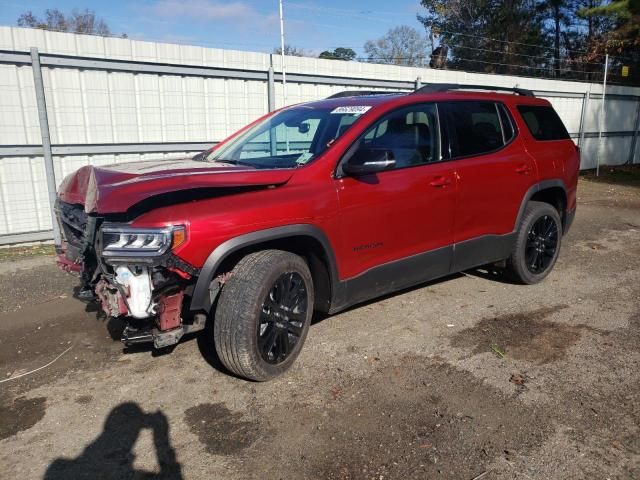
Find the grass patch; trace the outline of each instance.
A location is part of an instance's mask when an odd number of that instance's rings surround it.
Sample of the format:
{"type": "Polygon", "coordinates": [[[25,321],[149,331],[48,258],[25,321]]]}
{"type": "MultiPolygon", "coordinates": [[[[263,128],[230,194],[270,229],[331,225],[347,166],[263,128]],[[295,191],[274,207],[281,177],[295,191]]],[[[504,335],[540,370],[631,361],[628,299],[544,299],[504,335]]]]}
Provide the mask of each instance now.
{"type": "Polygon", "coordinates": [[[603,183],[640,187],[640,165],[628,165],[626,166],[616,166],[614,167],[604,166],[600,168],[600,175],[596,176],[595,170],[589,170],[580,174],[586,180],[603,183]]]}
{"type": "Polygon", "coordinates": [[[0,248],[0,261],[9,261],[36,256],[47,256],[55,254],[55,247],[51,244],[40,244],[38,245],[0,248]]]}

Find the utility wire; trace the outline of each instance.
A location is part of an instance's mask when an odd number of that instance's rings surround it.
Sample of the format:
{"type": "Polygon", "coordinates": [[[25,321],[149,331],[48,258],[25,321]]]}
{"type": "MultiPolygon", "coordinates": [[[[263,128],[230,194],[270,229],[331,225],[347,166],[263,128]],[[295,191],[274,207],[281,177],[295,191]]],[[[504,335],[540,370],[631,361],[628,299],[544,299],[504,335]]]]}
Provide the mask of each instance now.
{"type": "MultiPolygon", "coordinates": [[[[289,3],[287,4],[299,8],[321,12],[322,14],[340,17],[349,16],[371,20],[382,21],[388,21],[388,19],[365,14],[354,10],[325,8],[296,3],[289,3]]],[[[525,46],[553,51],[556,47],[514,41],[502,40],[484,36],[450,31],[442,29],[434,29],[441,33],[446,33],[450,35],[468,36],[469,37],[478,38],[494,42],[525,46]]],[[[562,47],[561,51],[568,52],[586,54],[591,54],[586,50],[571,49],[566,47],[562,47]]],[[[578,19],[573,26],[588,26],[588,23],[581,24],[578,19]]],[[[616,58],[634,60],[630,58],[618,55],[616,58]]],[[[386,12],[385,15],[393,13],[391,12],[386,12]]],[[[312,24],[314,22],[307,22],[312,24]]],[[[384,12],[378,12],[382,14],[384,12]]]]}
{"type": "MultiPolygon", "coordinates": [[[[452,60],[475,62],[491,65],[506,66],[523,69],[551,70],[569,72],[594,74],[598,72],[557,67],[517,65],[517,64],[465,58],[455,55],[452,60]]],[[[550,61],[554,60],[551,56],[533,55],[516,52],[506,52],[499,50],[448,43],[448,47],[453,50],[470,50],[495,54],[505,57],[513,56],[550,61]]],[[[554,47],[502,40],[483,36],[439,29],[438,33],[444,33],[454,36],[464,36],[503,44],[518,45],[549,50],[554,50],[554,47]]],[[[301,8],[320,11],[324,13],[339,12],[368,19],[377,18],[350,10],[342,9],[325,9],[297,3],[290,3],[289,5],[301,8]]],[[[198,42],[200,46],[220,48],[220,45],[227,46],[239,45],[248,46],[258,46],[258,43],[233,43],[221,42],[216,44],[205,42],[198,42]]],[[[572,63],[583,65],[592,65],[602,67],[602,63],[596,62],[582,61],[578,59],[562,58],[561,62],[565,64],[572,63]]],[[[364,47],[348,47],[344,45],[337,45],[321,48],[308,47],[303,46],[302,48],[317,50],[341,47],[361,51],[364,47]]],[[[386,62],[389,58],[364,56],[356,58],[361,61],[381,60],[386,62]]],[[[430,59],[431,54],[427,55],[409,58],[394,58],[398,60],[430,59]]],[[[104,35],[85,33],[87,35],[99,36],[111,38],[124,38],[117,34],[104,35]]],[[[164,40],[154,40],[165,43],[173,43],[181,45],[189,45],[189,42],[171,41],[164,40]]],[[[570,52],[587,53],[586,51],[562,48],[562,52],[570,52]]],[[[625,60],[629,57],[613,55],[609,57],[619,60],[625,60]]],[[[73,33],[51,28],[46,30],[56,32],[73,33]]],[[[332,27],[326,24],[316,24],[321,26],[332,27]]],[[[316,23],[304,20],[312,25],[316,23]]],[[[148,38],[144,41],[153,40],[148,38]]]]}
{"type": "MultiPolygon", "coordinates": [[[[463,36],[488,40],[490,41],[503,43],[516,45],[520,45],[550,50],[554,50],[556,48],[552,46],[550,47],[542,45],[538,45],[527,43],[510,41],[497,39],[479,35],[469,34],[458,32],[454,32],[446,30],[441,29],[437,29],[438,33],[446,33],[450,35],[454,35],[463,36]]],[[[585,50],[580,50],[565,48],[560,49],[566,52],[572,52],[586,54],[591,53],[585,50]]],[[[615,58],[623,58],[630,59],[630,57],[626,57],[619,55],[615,58]]]]}
{"type": "MultiPolygon", "coordinates": [[[[591,72],[584,70],[576,70],[574,69],[550,66],[538,66],[522,65],[507,63],[483,60],[475,58],[454,57],[453,61],[463,61],[481,63],[489,65],[512,67],[516,68],[525,69],[559,71],[563,71],[579,73],[598,73],[596,72],[591,72]]],[[[423,60],[431,57],[423,56],[418,56],[414,57],[393,57],[393,60],[423,60]]],[[[388,60],[387,58],[379,57],[367,57],[367,60],[388,60]]],[[[446,65],[450,65],[449,61],[446,65]]]]}
{"type": "MultiPolygon", "coordinates": [[[[324,15],[328,15],[341,18],[345,16],[387,22],[388,18],[377,17],[354,10],[320,7],[292,2],[287,6],[320,12],[324,15]]],[[[468,37],[504,44],[526,46],[551,51],[555,50],[555,46],[550,46],[497,39],[485,36],[447,30],[431,27],[434,33],[468,37]]],[[[206,46],[214,48],[221,46],[242,46],[262,48],[268,51],[272,49],[259,43],[219,42],[214,43],[197,41],[198,46],[206,46]]],[[[347,29],[347,27],[311,21],[307,18],[301,20],[292,18],[289,22],[302,22],[313,25],[329,28],[347,29]]],[[[171,40],[152,38],[144,38],[139,41],[153,41],[163,43],[171,43],[183,45],[191,45],[188,41],[171,40]]],[[[474,49],[480,51],[493,52],[505,55],[506,53],[498,50],[484,49],[459,45],[447,44],[450,48],[461,48],[474,49]]],[[[362,51],[363,47],[357,47],[341,45],[325,47],[302,47],[302,48],[323,50],[327,48],[334,48],[341,47],[362,51]]],[[[113,38],[128,38],[132,40],[136,38],[123,37],[119,34],[114,33],[106,35],[91,33],[81,33],[86,35],[99,36],[113,38]]],[[[584,54],[591,54],[587,51],[562,47],[561,51],[584,54]]],[[[512,55],[534,58],[547,58],[543,56],[530,55],[514,52],[508,52],[512,55]]],[[[406,17],[410,15],[396,12],[377,12],[386,16],[393,15],[406,17]]],[[[584,62],[579,60],[563,59],[563,61],[587,64],[602,65],[597,62],[584,62]]],[[[629,57],[618,55],[610,55],[617,59],[635,61],[629,57]]],[[[48,27],[48,31],[68,33],[75,33],[48,27]]],[[[97,15],[97,17],[120,21],[117,17],[97,15]]],[[[1,1],[0,4],[11,5],[15,4],[1,1]]]]}
{"type": "MultiPolygon", "coordinates": [[[[550,56],[530,55],[521,53],[513,52],[506,52],[502,51],[476,47],[465,46],[457,44],[447,44],[448,47],[454,49],[462,49],[480,51],[484,52],[495,53],[505,56],[517,56],[529,58],[548,60],[552,60],[554,58],[550,56]]],[[[573,63],[588,64],[601,66],[603,63],[594,62],[590,62],[565,58],[562,58],[561,61],[566,62],[573,63]]]]}

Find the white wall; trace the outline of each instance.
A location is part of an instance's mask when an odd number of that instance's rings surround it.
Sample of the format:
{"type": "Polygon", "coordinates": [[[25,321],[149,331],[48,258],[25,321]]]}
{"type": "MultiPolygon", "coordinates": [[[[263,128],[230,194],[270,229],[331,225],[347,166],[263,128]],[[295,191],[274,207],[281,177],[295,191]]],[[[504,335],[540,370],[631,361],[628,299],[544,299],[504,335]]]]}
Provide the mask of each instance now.
{"type": "MultiPolygon", "coordinates": [[[[264,81],[186,77],[59,68],[53,69],[43,68],[43,72],[52,144],[199,142],[218,141],[267,112],[267,85],[264,81]]],[[[0,50],[26,51],[35,46],[42,53],[63,54],[77,56],[267,71],[272,57],[267,54],[61,33],[10,27],[0,27],[0,50]]],[[[286,72],[366,79],[412,81],[420,76],[423,83],[436,82],[515,86],[540,91],[584,93],[590,86],[586,83],[392,66],[297,57],[286,57],[286,72]]],[[[41,157],[0,157],[0,235],[51,229],[43,161],[41,157]]],[[[0,145],[39,145],[41,141],[31,67],[0,64],[0,145]]],[[[173,158],[182,154],[55,156],[56,181],[60,182],[65,175],[85,164],[105,164],[133,161],[142,158],[173,158]]],[[[634,128],[637,102],[621,100],[608,100],[605,131],[628,131],[634,128]]],[[[347,87],[335,85],[289,83],[287,87],[287,103],[292,104],[326,97],[347,87]]],[[[582,98],[549,97],[570,132],[577,133],[579,129],[582,98]]],[[[632,137],[606,138],[601,154],[603,163],[620,164],[627,160],[632,137]]],[[[586,139],[583,145],[583,168],[595,167],[598,139],[586,139]]],[[[586,131],[597,132],[600,100],[592,99],[586,117],[586,131]]],[[[608,93],[640,95],[640,88],[610,87],[608,93]]],[[[282,85],[276,82],[276,108],[283,105],[282,85]]],[[[274,69],[280,71],[280,56],[273,55],[274,69]]],[[[601,92],[601,84],[591,84],[591,90],[595,95],[601,92]]],[[[640,162],[640,148],[636,148],[635,162],[640,162]]]]}

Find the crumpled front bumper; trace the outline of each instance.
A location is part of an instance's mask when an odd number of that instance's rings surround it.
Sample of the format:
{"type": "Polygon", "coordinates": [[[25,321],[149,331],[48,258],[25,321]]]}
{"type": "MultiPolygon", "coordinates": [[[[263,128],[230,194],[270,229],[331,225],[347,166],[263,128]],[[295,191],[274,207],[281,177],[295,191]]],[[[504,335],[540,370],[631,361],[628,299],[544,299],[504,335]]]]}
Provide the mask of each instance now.
{"type": "Polygon", "coordinates": [[[116,275],[103,275],[95,286],[96,296],[104,313],[109,317],[127,317],[128,324],[123,333],[122,340],[125,345],[153,342],[155,348],[163,348],[178,343],[184,334],[204,329],[206,319],[206,315],[197,315],[184,322],[182,315],[186,288],[181,285],[172,285],[159,290],[154,289],[152,273],[148,267],[119,265],[116,269],[116,275]]]}
{"type": "Polygon", "coordinates": [[[190,293],[192,280],[200,271],[168,252],[155,258],[105,258],[101,256],[98,238],[100,226],[104,223],[104,219],[86,214],[82,206],[63,202],[58,200],[55,207],[56,215],[62,234],[62,244],[57,247],[57,264],[64,271],[81,276],[81,286],[76,298],[86,301],[96,301],[107,317],[124,317],[128,324],[121,340],[127,345],[152,341],[157,349],[177,343],[184,334],[204,329],[206,315],[198,315],[183,319],[183,306],[190,293]]]}

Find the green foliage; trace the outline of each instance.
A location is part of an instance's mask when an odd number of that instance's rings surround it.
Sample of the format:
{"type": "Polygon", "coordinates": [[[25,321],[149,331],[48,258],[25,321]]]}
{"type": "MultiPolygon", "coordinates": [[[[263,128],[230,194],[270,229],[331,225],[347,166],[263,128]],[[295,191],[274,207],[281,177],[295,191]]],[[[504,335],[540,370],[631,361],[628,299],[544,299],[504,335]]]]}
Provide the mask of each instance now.
{"type": "Polygon", "coordinates": [[[324,51],[320,53],[319,58],[326,59],[340,60],[347,61],[353,61],[356,57],[356,53],[353,49],[349,48],[338,47],[332,51],[324,51]]]}
{"type": "Polygon", "coordinates": [[[612,62],[614,69],[619,70],[623,64],[630,67],[631,75],[625,80],[640,84],[640,0],[614,0],[607,4],[592,6],[588,6],[579,10],[577,15],[590,21],[604,21],[609,23],[610,28],[593,41],[590,52],[593,57],[605,53],[613,54],[612,62]]]}
{"type": "Polygon", "coordinates": [[[506,73],[524,75],[535,75],[537,67],[549,67],[546,57],[541,63],[534,57],[540,53],[536,45],[542,44],[544,36],[543,22],[539,4],[533,9],[530,2],[523,0],[515,0],[511,2],[498,2],[490,0],[422,0],[422,4],[426,10],[426,14],[418,18],[440,43],[448,45],[451,57],[449,65],[458,68],[491,73],[506,73]]]}
{"type": "Polygon", "coordinates": [[[481,72],[601,81],[605,53],[612,55],[611,61],[610,80],[619,83],[639,83],[640,76],[624,78],[620,76],[621,65],[627,64],[637,76],[640,65],[640,0],[513,0],[509,2],[499,2],[495,0],[421,0],[426,13],[418,18],[437,44],[450,47],[446,67],[481,72]]]}
{"type": "MultiPolygon", "coordinates": [[[[632,17],[631,6],[631,0],[615,0],[608,4],[596,6],[591,8],[585,7],[578,11],[578,15],[582,17],[601,16],[608,16],[615,17],[621,20],[627,20],[632,17]]],[[[635,4],[637,15],[637,6],[640,2],[636,1],[635,4]]]]}

